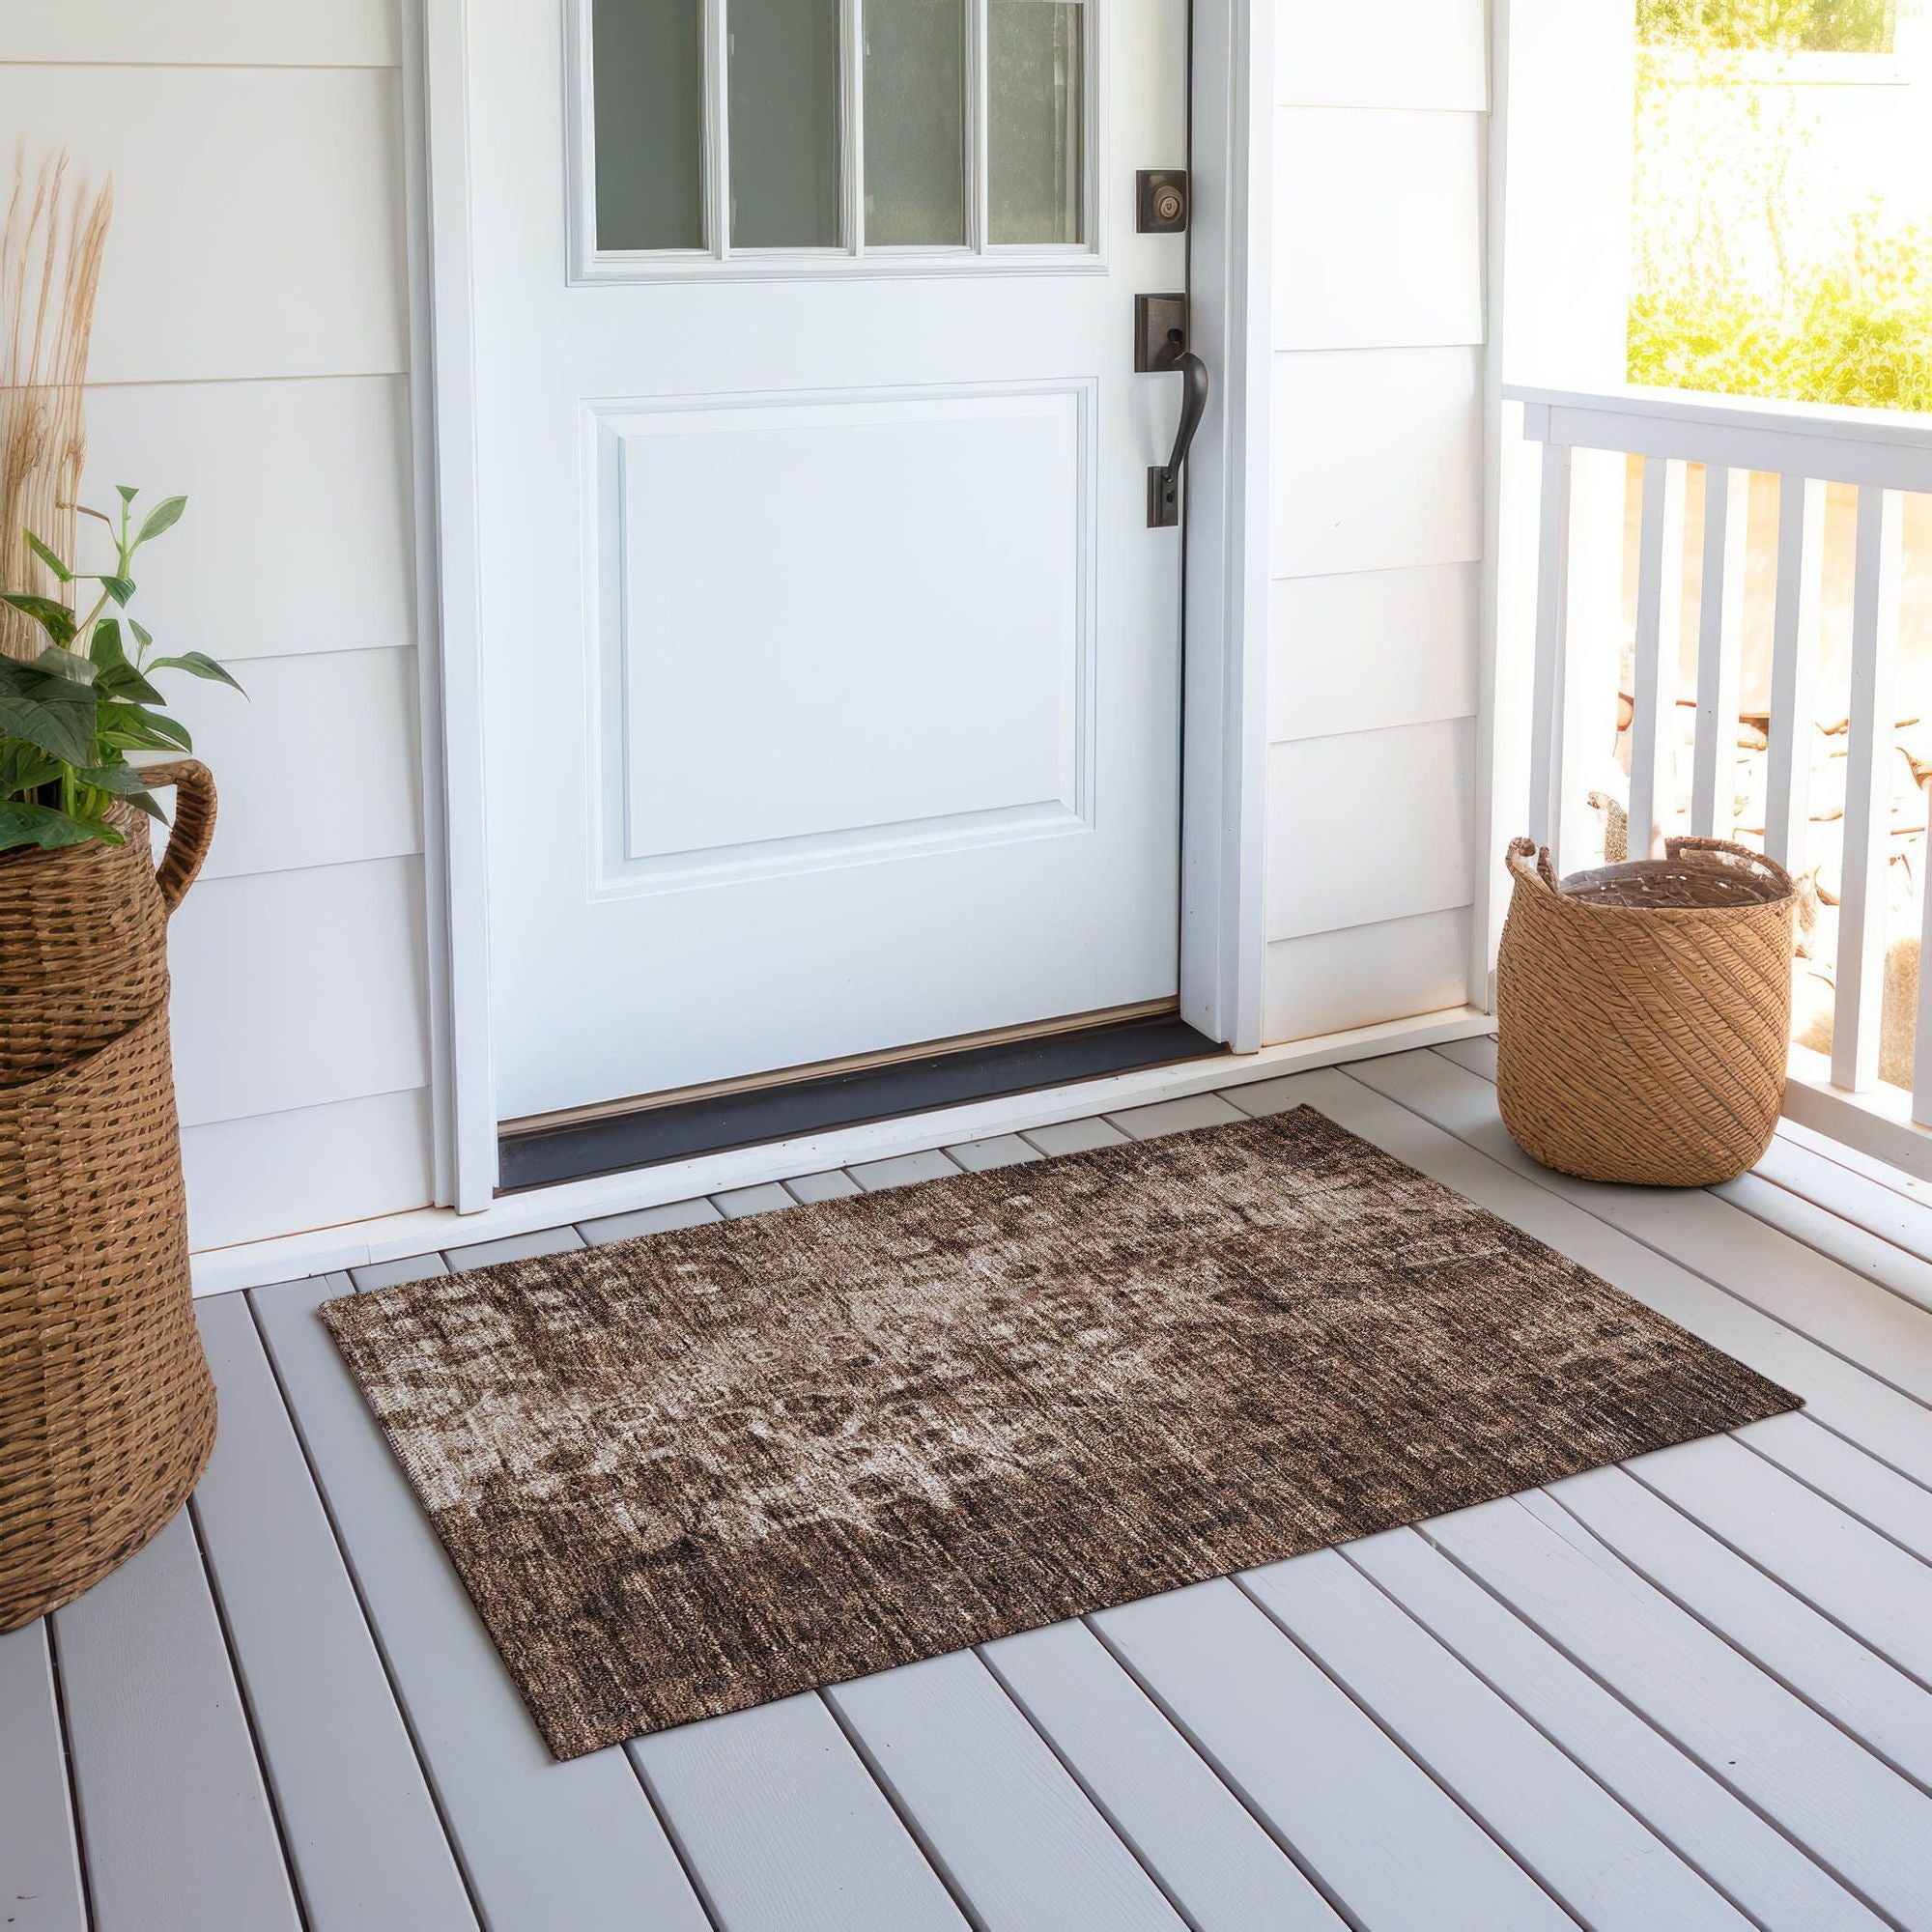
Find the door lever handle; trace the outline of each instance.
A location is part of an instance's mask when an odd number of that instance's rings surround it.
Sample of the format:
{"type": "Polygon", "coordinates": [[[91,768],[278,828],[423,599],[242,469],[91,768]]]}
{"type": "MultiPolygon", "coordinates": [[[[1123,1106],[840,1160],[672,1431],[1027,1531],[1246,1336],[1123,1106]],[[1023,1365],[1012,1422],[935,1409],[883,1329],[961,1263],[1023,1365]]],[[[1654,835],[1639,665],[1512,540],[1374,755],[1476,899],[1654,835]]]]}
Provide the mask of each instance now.
{"type": "Polygon", "coordinates": [[[1179,369],[1183,379],[1181,410],[1173,450],[1167,465],[1151,467],[1148,472],[1148,527],[1167,527],[1179,525],[1181,470],[1207,408],[1210,379],[1201,355],[1179,347],[1179,330],[1170,335],[1170,352],[1154,363],[1155,370],[1179,369]]]}

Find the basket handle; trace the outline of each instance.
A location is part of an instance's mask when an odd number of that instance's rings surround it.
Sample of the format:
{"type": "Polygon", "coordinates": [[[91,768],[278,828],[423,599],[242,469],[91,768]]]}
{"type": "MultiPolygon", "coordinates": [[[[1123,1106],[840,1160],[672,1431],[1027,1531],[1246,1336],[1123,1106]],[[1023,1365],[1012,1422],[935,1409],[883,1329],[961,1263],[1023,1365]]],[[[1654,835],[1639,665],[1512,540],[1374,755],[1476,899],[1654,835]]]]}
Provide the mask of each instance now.
{"type": "Polygon", "coordinates": [[[156,872],[166,913],[172,916],[194,881],[208,854],[215,826],[217,798],[213,776],[208,767],[194,758],[182,758],[145,768],[141,775],[148,786],[174,786],[178,795],[169,842],[156,872]]]}
{"type": "Polygon", "coordinates": [[[1511,840],[1506,852],[1506,859],[1509,868],[1515,876],[1526,883],[1539,884],[1553,895],[1560,890],[1548,846],[1539,848],[1531,838],[1520,837],[1511,840]]]}

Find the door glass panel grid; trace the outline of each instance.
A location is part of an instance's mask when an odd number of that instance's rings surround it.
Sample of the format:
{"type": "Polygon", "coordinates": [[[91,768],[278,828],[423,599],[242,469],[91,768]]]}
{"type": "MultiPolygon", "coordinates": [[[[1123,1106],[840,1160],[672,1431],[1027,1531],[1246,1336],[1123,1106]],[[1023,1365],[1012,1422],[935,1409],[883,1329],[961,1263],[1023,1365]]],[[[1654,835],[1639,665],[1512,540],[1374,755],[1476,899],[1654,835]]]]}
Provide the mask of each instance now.
{"type": "Polygon", "coordinates": [[[1095,184],[1100,173],[1097,0],[570,0],[571,279],[653,280],[727,272],[767,275],[1104,267],[1095,184]]]}

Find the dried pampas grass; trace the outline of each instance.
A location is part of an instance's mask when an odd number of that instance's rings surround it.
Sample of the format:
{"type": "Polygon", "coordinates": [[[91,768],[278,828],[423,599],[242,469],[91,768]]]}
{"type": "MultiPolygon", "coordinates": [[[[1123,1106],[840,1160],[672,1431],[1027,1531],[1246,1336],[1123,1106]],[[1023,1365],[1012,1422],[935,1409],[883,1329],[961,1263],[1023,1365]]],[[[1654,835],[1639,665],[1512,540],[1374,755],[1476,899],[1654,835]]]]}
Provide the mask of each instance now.
{"type": "MultiPolygon", "coordinates": [[[[84,182],[70,183],[67,154],[51,155],[30,173],[23,150],[16,155],[15,179],[0,238],[0,328],[6,331],[0,370],[0,589],[58,595],[59,586],[23,542],[27,528],[70,560],[74,551],[77,496],[85,458],[84,383],[104,243],[112,208],[112,178],[91,192],[84,182]]],[[[41,630],[22,614],[0,606],[0,651],[18,657],[34,657],[46,640],[41,630]]]]}

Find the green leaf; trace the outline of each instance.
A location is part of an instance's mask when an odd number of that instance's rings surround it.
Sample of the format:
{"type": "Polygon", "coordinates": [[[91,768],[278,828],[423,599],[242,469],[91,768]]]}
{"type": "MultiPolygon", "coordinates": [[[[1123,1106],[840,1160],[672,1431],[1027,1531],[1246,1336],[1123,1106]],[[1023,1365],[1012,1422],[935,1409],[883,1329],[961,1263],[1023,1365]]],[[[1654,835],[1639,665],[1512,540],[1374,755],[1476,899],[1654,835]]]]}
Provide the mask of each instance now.
{"type": "Polygon", "coordinates": [[[136,547],[161,534],[179,521],[185,508],[186,496],[175,496],[165,498],[148,514],[135,540],[136,547]]]}
{"type": "Polygon", "coordinates": [[[124,762],[77,771],[76,776],[85,783],[125,801],[163,823],[167,822],[165,813],[145,787],[142,774],[124,762]]]}
{"type": "Polygon", "coordinates": [[[132,580],[115,575],[102,575],[98,580],[117,604],[125,608],[135,592],[136,586],[132,580]]]}
{"type": "Polygon", "coordinates": [[[245,696],[245,690],[224,667],[205,653],[194,651],[181,655],[154,660],[148,669],[181,668],[199,678],[223,682],[245,696]]]}
{"type": "Polygon", "coordinates": [[[113,844],[126,843],[121,834],[103,821],[83,819],[51,808],[20,802],[0,802],[0,850],[33,845],[44,849],[56,849],[97,840],[113,844]]]}
{"type": "Polygon", "coordinates": [[[138,490],[135,486],[116,485],[115,490],[125,505],[131,505],[138,494],[138,490]]]}
{"type": "Polygon", "coordinates": [[[43,563],[59,582],[65,583],[72,581],[72,572],[52,549],[31,531],[23,531],[25,542],[34,554],[43,563]]]}
{"type": "Polygon", "coordinates": [[[87,686],[41,671],[36,668],[0,655],[0,738],[18,738],[58,759],[76,766],[92,764],[98,701],[96,693],[87,686]]]}
{"type": "Polygon", "coordinates": [[[143,652],[153,647],[154,637],[141,622],[130,618],[128,622],[143,652]]]}
{"type": "Polygon", "coordinates": [[[99,668],[100,688],[111,697],[131,700],[140,704],[158,705],[164,701],[163,696],[126,656],[117,619],[101,619],[96,626],[91,644],[91,656],[99,668]]]}
{"type": "Polygon", "coordinates": [[[122,760],[76,770],[75,777],[89,785],[116,796],[125,796],[144,788],[144,779],[139,771],[122,760]]]}
{"type": "Polygon", "coordinates": [[[0,745],[0,798],[20,797],[59,779],[66,767],[35,747],[15,740],[0,745]]]}
{"type": "Polygon", "coordinates": [[[185,727],[163,714],[144,709],[140,705],[116,700],[102,705],[99,734],[100,745],[109,750],[192,751],[191,739],[185,727]]]}
{"type": "Polygon", "coordinates": [[[34,659],[30,661],[27,668],[43,675],[62,678],[74,684],[91,685],[97,680],[98,672],[96,665],[87,658],[63,646],[49,644],[34,659]]]}
{"type": "Polygon", "coordinates": [[[76,629],[73,613],[66,607],[52,600],[29,593],[0,592],[0,601],[31,617],[58,645],[69,645],[73,639],[76,629]]]}

